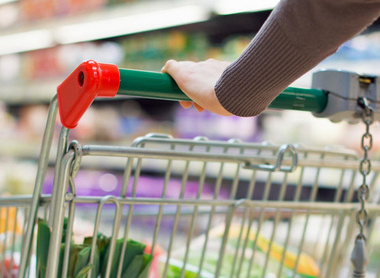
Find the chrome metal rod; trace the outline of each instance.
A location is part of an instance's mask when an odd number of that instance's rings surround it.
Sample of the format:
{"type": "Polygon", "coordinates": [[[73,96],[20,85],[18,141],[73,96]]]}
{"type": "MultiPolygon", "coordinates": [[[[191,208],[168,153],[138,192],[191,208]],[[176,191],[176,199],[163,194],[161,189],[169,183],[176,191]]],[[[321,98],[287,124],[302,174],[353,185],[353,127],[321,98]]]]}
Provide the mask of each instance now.
{"type": "MultiPolygon", "coordinates": [[[[57,189],[58,191],[60,186],[59,179],[59,174],[61,170],[61,165],[63,157],[65,154],[67,150],[68,141],[69,129],[62,127],[60,133],[57,150],[55,168],[53,185],[52,192],[52,204],[56,204],[57,193],[57,189]]],[[[51,227],[53,224],[55,214],[55,210],[58,209],[56,205],[53,205],[49,214],[49,218],[48,225],[51,227]]]]}
{"type": "MultiPolygon", "coordinates": [[[[194,205],[203,206],[228,206],[235,205],[242,208],[247,207],[256,208],[277,209],[303,211],[310,210],[312,214],[314,212],[320,213],[322,212],[341,211],[339,210],[346,211],[356,210],[359,204],[355,203],[339,203],[323,202],[313,203],[312,207],[310,206],[310,202],[292,201],[285,201],[281,202],[275,201],[258,201],[246,199],[234,200],[216,200],[198,199],[200,200],[192,199],[179,199],[181,200],[173,199],[147,198],[129,198],[117,198],[117,201],[121,204],[128,205],[132,204],[137,205],[158,205],[162,204],[167,205],[176,205],[181,204],[187,206],[196,206],[194,205]]],[[[88,197],[83,196],[72,199],[74,203],[98,203],[99,199],[96,197],[88,197]]],[[[380,211],[380,206],[376,204],[368,204],[368,209],[372,211],[380,211]]]]}
{"type": "MultiPolygon", "coordinates": [[[[275,164],[277,161],[277,157],[272,156],[246,155],[248,154],[239,155],[197,152],[176,151],[138,148],[130,147],[108,146],[84,145],[82,149],[84,156],[99,156],[122,157],[147,158],[166,159],[189,160],[224,162],[228,162],[258,164],[275,164]]],[[[305,160],[299,159],[297,164],[298,166],[321,167],[325,167],[342,169],[349,169],[358,170],[358,161],[354,160],[344,161],[344,165],[341,159],[331,159],[327,160],[309,159],[305,160]]],[[[380,163],[373,162],[371,165],[373,171],[380,171],[380,163]]],[[[285,160],[281,163],[285,166],[291,165],[292,161],[290,160],[285,160]]]]}
{"type": "Polygon", "coordinates": [[[67,191],[69,179],[69,174],[72,162],[75,155],[72,150],[65,154],[62,160],[59,175],[53,178],[58,179],[59,188],[56,192],[57,196],[54,200],[54,205],[56,208],[54,211],[54,215],[51,216],[53,222],[51,227],[52,229],[49,247],[47,267],[46,273],[48,277],[57,277],[59,256],[60,254],[60,248],[62,235],[62,231],[64,215],[64,210],[65,194],[67,191]]]}
{"type": "Polygon", "coordinates": [[[22,278],[26,277],[26,272],[28,265],[29,259],[29,255],[31,252],[31,244],[33,237],[34,228],[38,210],[40,204],[41,192],[44,181],[50,153],[53,136],[54,126],[55,125],[58,107],[57,97],[55,95],[51,101],[46,126],[43,137],[38,166],[34,188],[32,200],[29,211],[29,216],[26,231],[24,235],[23,240],[19,272],[18,277],[22,278]]]}

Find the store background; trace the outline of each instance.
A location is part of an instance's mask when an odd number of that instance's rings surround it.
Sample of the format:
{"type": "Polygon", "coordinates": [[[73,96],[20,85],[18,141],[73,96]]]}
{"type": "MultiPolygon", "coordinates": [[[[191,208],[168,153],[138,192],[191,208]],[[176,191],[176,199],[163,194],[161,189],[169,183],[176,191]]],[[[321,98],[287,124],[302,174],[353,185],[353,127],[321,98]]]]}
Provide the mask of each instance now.
{"type": "MultiPolygon", "coordinates": [[[[0,194],[24,194],[32,192],[37,164],[38,155],[49,102],[55,92],[56,86],[84,59],[93,59],[99,62],[116,64],[118,67],[159,71],[166,61],[171,58],[181,60],[203,60],[209,58],[232,60],[238,56],[258,30],[277,1],[177,0],[60,0],[1,0],[0,6],[0,194]]],[[[289,111],[268,111],[255,118],[220,117],[207,112],[199,113],[193,110],[183,110],[176,102],[116,99],[96,101],[72,133],[80,142],[94,142],[112,144],[128,144],[135,138],[148,132],[169,133],[176,137],[191,138],[200,135],[223,140],[234,137],[250,142],[269,141],[277,144],[286,143],[298,143],[309,146],[341,145],[359,150],[360,137],[364,130],[363,124],[332,123],[328,120],[314,118],[310,113],[289,111]]],[[[338,52],[319,65],[315,70],[323,68],[345,69],[362,73],[380,74],[380,36],[376,23],[370,30],[343,45],[338,52]]],[[[376,124],[370,129],[374,135],[374,155],[379,151],[380,126],[376,124]]],[[[308,73],[292,85],[309,88],[312,74],[308,73]]]]}
{"type": "MultiPolygon", "coordinates": [[[[30,194],[33,190],[38,158],[50,100],[55,93],[55,89],[78,64],[87,59],[93,59],[99,62],[116,64],[118,67],[158,71],[168,59],[197,61],[212,58],[224,60],[233,60],[241,53],[266,19],[278,0],[41,0],[0,0],[0,195],[30,194]]],[[[221,117],[207,112],[199,113],[192,109],[184,110],[175,102],[119,98],[96,101],[71,135],[83,143],[112,144],[122,145],[130,144],[133,139],[149,132],[168,133],[176,137],[191,138],[200,135],[219,140],[235,137],[247,142],[269,141],[275,144],[290,143],[299,143],[306,146],[342,146],[354,149],[360,153],[360,142],[364,129],[364,124],[332,123],[327,119],[314,118],[310,113],[290,111],[278,111],[270,110],[255,118],[221,117]]],[[[369,30],[346,43],[333,55],[316,67],[313,71],[325,68],[340,69],[369,74],[380,74],[380,26],[377,21],[369,30]]],[[[98,195],[117,194],[125,164],[105,159],[85,165],[76,180],[79,195],[98,195]]],[[[379,158],[380,126],[376,122],[371,128],[374,138],[373,158],[379,158]]],[[[151,184],[161,183],[153,176],[141,179],[141,189],[151,193],[151,184]]],[[[294,82],[293,86],[310,88],[311,72],[294,82]]],[[[44,193],[51,192],[53,172],[48,170],[44,193]]],[[[54,164],[54,154],[49,165],[54,164]]],[[[154,194],[160,195],[160,187],[154,194]]]]}

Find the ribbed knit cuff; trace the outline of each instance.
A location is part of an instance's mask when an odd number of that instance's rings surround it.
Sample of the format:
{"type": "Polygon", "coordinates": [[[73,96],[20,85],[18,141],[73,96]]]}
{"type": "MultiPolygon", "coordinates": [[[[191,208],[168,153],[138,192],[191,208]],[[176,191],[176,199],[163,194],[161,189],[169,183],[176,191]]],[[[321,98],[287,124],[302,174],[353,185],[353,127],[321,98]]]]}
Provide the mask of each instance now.
{"type": "Polygon", "coordinates": [[[225,109],[235,115],[245,117],[259,115],[272,101],[275,97],[300,76],[312,68],[325,57],[315,56],[311,53],[307,56],[294,46],[272,16],[266,22],[241,56],[226,69],[215,86],[216,95],[219,101],[225,109]]]}

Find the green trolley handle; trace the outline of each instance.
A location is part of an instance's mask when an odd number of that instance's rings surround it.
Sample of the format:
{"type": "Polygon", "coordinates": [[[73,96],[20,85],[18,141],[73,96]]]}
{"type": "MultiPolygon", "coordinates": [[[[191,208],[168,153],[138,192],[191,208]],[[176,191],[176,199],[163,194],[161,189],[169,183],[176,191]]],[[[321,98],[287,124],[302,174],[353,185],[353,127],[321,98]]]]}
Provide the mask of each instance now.
{"type": "MultiPolygon", "coordinates": [[[[180,89],[173,79],[167,74],[156,72],[143,71],[126,69],[119,69],[114,65],[97,63],[97,62],[90,60],[82,63],[58,86],[57,93],[61,121],[64,126],[70,129],[76,127],[80,119],[96,97],[112,97],[116,95],[126,95],[147,98],[180,101],[191,101],[180,89]]],[[[269,105],[269,108],[298,110],[319,113],[323,111],[327,104],[327,96],[324,91],[315,89],[305,89],[288,87],[269,105]]]]}

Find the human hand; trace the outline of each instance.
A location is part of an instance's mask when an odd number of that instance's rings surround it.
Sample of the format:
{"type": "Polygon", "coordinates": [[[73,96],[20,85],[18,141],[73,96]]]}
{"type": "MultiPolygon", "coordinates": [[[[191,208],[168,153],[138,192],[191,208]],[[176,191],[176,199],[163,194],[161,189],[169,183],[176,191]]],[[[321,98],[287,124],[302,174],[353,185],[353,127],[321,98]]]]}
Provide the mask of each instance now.
{"type": "Polygon", "coordinates": [[[179,87],[193,102],[185,101],[180,101],[181,107],[188,108],[193,105],[200,112],[205,109],[220,115],[227,116],[233,115],[224,108],[217,99],[214,88],[217,81],[220,77],[225,69],[230,63],[228,62],[220,61],[212,59],[209,59],[201,62],[194,62],[186,61],[180,62],[173,60],[169,60],[162,69],[162,72],[167,73],[175,80],[179,87]]]}

